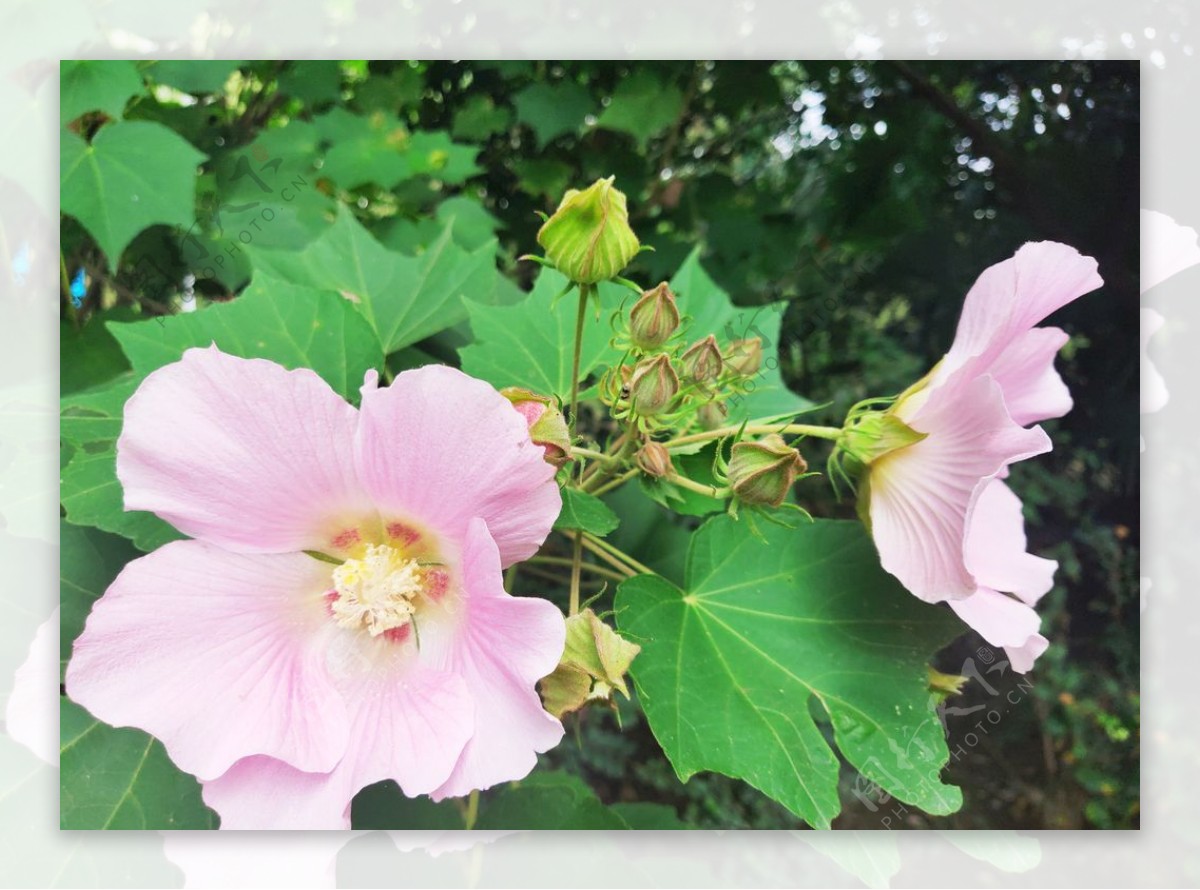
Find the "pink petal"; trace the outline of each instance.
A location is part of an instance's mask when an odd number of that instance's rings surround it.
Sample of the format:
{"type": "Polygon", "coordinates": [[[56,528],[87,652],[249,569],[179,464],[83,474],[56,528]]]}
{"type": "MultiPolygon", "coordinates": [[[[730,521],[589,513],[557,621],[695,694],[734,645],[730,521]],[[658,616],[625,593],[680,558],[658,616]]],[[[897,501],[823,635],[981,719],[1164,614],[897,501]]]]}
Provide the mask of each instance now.
{"type": "Polygon", "coordinates": [[[1014,421],[1022,426],[1066,415],[1072,409],[1073,401],[1069,391],[1054,367],[1055,356],[1069,338],[1065,332],[1058,328],[1048,327],[1032,329],[1016,337],[992,365],[989,372],[1001,385],[1007,407],[1014,421]]]}
{"type": "Polygon", "coordinates": [[[1153,287],[1185,269],[1200,263],[1200,248],[1196,229],[1178,224],[1175,220],[1163,213],[1142,209],[1141,214],[1141,276],[1140,289],[1143,294],[1153,287]]]}
{"type": "Polygon", "coordinates": [[[235,555],[201,541],[176,541],[128,564],[94,607],[76,644],[66,677],[67,694],[103,721],[116,726],[135,726],[159,738],[179,767],[204,779],[216,778],[242,757],[265,753],[308,770],[329,770],[342,756],[347,740],[347,712],[325,669],[329,623],[322,598],[330,582],[330,566],[305,555],[235,555]]]}
{"type": "Polygon", "coordinates": [[[355,476],[352,448],[358,413],[312,371],[288,371],[273,362],[236,358],[213,348],[187,350],[180,361],[156,370],[147,377],[126,405],[124,426],[117,447],[117,474],[124,488],[126,509],[152,511],[187,534],[241,552],[288,552],[324,548],[340,529],[369,510],[355,476]]]}
{"type": "Polygon", "coordinates": [[[1023,674],[1032,667],[1033,661],[1047,648],[1047,641],[1038,634],[1040,620],[1036,612],[1029,606],[1003,594],[984,588],[980,588],[966,599],[952,600],[949,606],[991,645],[1005,647],[1014,670],[1023,674]]]}
{"type": "Polygon", "coordinates": [[[1025,644],[1017,647],[1009,646],[1004,648],[1009,658],[1012,668],[1018,673],[1024,674],[1031,670],[1037,658],[1041,656],[1049,647],[1049,640],[1040,634],[1035,634],[1029,638],[1025,644]]]}
{"type": "Polygon", "coordinates": [[[898,578],[916,596],[931,603],[970,595],[977,586],[964,561],[964,546],[969,517],[984,483],[996,475],[1006,464],[1050,450],[1050,440],[1040,428],[1022,429],[1007,413],[999,384],[989,377],[980,377],[966,383],[933,390],[914,416],[906,419],[916,429],[929,435],[922,441],[882,457],[870,466],[869,501],[872,532],[884,568],[898,578]]]}
{"type": "Polygon", "coordinates": [[[1053,242],[1036,242],[1023,245],[1012,258],[992,266],[983,272],[966,297],[953,345],[934,375],[934,385],[940,384],[961,367],[971,365],[970,377],[989,372],[990,367],[1016,339],[1058,309],[1102,285],[1095,260],[1066,245],[1053,242]]]}
{"type": "Polygon", "coordinates": [[[553,748],[563,737],[562,723],[545,711],[534,684],[555,670],[565,646],[565,622],[559,609],[542,598],[515,598],[503,590],[498,550],[482,520],[475,519],[470,526],[464,548],[462,569],[466,591],[464,627],[449,651],[449,666],[464,678],[475,700],[475,731],[448,780],[433,794],[434,799],[458,795],[525,777],[536,764],[536,754],[553,748]]]}
{"type": "Polygon", "coordinates": [[[532,555],[540,547],[562,507],[553,468],[543,460],[543,449],[533,444],[523,417],[491,386],[446,366],[428,366],[402,373],[385,389],[364,386],[358,445],[359,475],[383,514],[414,518],[433,526],[451,540],[462,540],[473,517],[484,518],[506,566],[532,555]]]}
{"type": "Polygon", "coordinates": [[[1012,593],[1031,606],[1053,587],[1053,577],[1058,565],[1056,561],[1035,556],[1026,552],[1027,545],[1021,501],[1002,481],[996,479],[984,485],[978,497],[967,532],[965,551],[965,566],[981,586],[1012,593]]]}
{"type": "MultiPolygon", "coordinates": [[[[302,772],[270,757],[251,757],[237,763],[224,775],[203,784],[204,801],[220,814],[222,829],[344,829],[350,827],[350,805],[357,791],[380,780],[395,779],[408,797],[429,793],[446,781],[474,726],[472,699],[461,677],[421,665],[412,647],[402,647],[395,662],[365,665],[366,671],[348,671],[339,684],[347,700],[351,720],[350,741],[344,759],[328,773],[302,772]]],[[[383,647],[391,644],[356,636],[351,645],[367,642],[383,647]]]]}

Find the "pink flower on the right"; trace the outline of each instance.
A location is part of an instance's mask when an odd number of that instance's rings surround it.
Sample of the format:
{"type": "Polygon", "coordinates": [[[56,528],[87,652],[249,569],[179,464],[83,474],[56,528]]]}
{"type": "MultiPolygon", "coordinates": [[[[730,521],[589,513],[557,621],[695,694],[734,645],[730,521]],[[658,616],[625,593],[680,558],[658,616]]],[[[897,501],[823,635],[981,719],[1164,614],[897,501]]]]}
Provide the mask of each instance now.
{"type": "Polygon", "coordinates": [[[885,413],[909,428],[908,438],[868,460],[859,509],[868,521],[883,566],[921,600],[946,603],[990,644],[1004,648],[1015,671],[1025,673],[1047,646],[1034,605],[1051,588],[1057,562],[1028,554],[1020,500],[1004,482],[1010,464],[1051,450],[1051,441],[1037,422],[1065,415],[1073,405],[1070,393],[1054,367],[1055,356],[1069,337],[1060,328],[1036,326],[1051,313],[1103,284],[1095,261],[1063,243],[1025,243],[1013,257],[984,271],[966,297],[952,347],[928,375],[903,393],[885,413]]]}

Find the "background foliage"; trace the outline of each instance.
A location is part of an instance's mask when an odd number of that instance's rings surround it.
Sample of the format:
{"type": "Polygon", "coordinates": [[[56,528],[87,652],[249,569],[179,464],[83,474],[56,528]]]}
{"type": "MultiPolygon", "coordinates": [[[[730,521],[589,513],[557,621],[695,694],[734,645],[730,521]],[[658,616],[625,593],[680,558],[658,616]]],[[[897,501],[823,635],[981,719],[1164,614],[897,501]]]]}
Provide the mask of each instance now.
{"type": "MultiPolygon", "coordinates": [[[[1125,63],[411,62],[78,62],[62,66],[64,654],[94,599],[128,557],[177,535],[152,515],[123,513],[111,462],[123,401],[147,372],[220,334],[223,349],[313,367],[351,400],[364,370],[385,362],[392,372],[436,359],[473,368],[469,339],[532,286],[536,266],[517,262],[563,191],[611,174],[628,197],[633,229],[656,250],[640,255],[630,273],[647,282],[671,278],[691,255],[744,312],[736,324],[763,324],[784,303],[777,347],[786,384],[823,405],[815,422],[839,423],[849,405],[918,378],[950,343],[962,298],[977,273],[1032,238],[1062,240],[1097,258],[1106,287],[1060,313],[1072,339],[1059,362],[1077,408],[1051,427],[1054,453],[1014,468],[1014,482],[1026,501],[1032,550],[1060,561],[1058,584],[1039,609],[1052,647],[1026,681],[987,671],[999,654],[968,635],[940,653],[938,668],[977,677],[943,714],[952,756],[947,780],[964,788],[965,807],[945,818],[899,808],[849,769],[842,772],[840,827],[1076,828],[1138,826],[1137,206],[1139,105],[1136,67],[1125,63]],[[286,306],[270,297],[287,287],[286,306]]],[[[800,820],[746,784],[703,772],[681,785],[636,708],[621,703],[622,727],[604,710],[583,713],[538,780],[485,797],[478,825],[622,823],[634,827],[799,827],[800,820]]],[[[160,786],[177,780],[159,746],[133,730],[109,733],[65,702],[64,788],[74,761],[149,764],[160,786]]],[[[64,826],[207,825],[210,817],[186,789],[168,805],[121,790],[97,813],[107,774],[86,773],[97,788],[86,811],[63,806],[64,826]]],[[[614,542],[681,585],[687,528],[647,511],[642,500],[613,535],[614,542]]],[[[376,787],[355,800],[355,824],[457,824],[454,806],[404,802],[376,787]]],[[[827,495],[814,514],[852,517],[852,505],[827,495]]]]}

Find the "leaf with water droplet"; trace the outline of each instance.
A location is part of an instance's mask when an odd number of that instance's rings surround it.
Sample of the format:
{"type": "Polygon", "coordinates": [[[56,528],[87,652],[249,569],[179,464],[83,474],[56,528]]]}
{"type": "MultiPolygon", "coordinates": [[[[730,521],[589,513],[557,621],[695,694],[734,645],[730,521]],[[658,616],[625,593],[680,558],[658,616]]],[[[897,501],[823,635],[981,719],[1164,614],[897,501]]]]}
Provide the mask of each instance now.
{"type": "Polygon", "coordinates": [[[643,647],[630,672],[651,728],[682,780],[707,769],[745,780],[817,827],[828,827],[841,808],[838,793],[838,759],[811,711],[827,713],[839,752],[867,778],[903,802],[941,815],[961,807],[961,792],[938,778],[950,755],[928,683],[927,664],[933,654],[963,630],[947,609],[920,603],[881,568],[872,543],[859,523],[822,520],[790,527],[761,522],[757,538],[745,523],[723,515],[709,520],[692,538],[684,589],[658,576],[641,575],[621,584],[615,610],[621,635],[643,647]]]}

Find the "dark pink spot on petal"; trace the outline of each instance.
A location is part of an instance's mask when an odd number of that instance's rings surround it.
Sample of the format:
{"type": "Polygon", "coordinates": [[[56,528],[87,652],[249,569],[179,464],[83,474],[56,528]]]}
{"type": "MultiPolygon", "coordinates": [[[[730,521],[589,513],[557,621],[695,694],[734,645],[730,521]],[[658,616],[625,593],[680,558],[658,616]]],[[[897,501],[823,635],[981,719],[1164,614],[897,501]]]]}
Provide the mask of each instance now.
{"type": "Polygon", "coordinates": [[[336,591],[328,591],[323,598],[327,614],[332,617],[334,614],[333,605],[340,597],[336,591]]]}
{"type": "Polygon", "coordinates": [[[397,643],[401,643],[407,640],[411,633],[411,624],[406,624],[399,627],[391,628],[383,632],[382,636],[391,642],[397,643]]]}
{"type": "Polygon", "coordinates": [[[332,541],[332,546],[336,549],[346,549],[360,542],[361,538],[358,528],[350,528],[339,533],[332,541]]]}
{"type": "Polygon", "coordinates": [[[443,568],[430,568],[425,571],[425,583],[424,592],[426,596],[435,602],[439,601],[447,592],[449,585],[449,573],[443,568]]]}
{"type": "Polygon", "coordinates": [[[404,546],[408,546],[418,541],[421,537],[421,533],[412,527],[404,523],[398,522],[388,523],[387,530],[389,537],[397,541],[404,546]]]}

